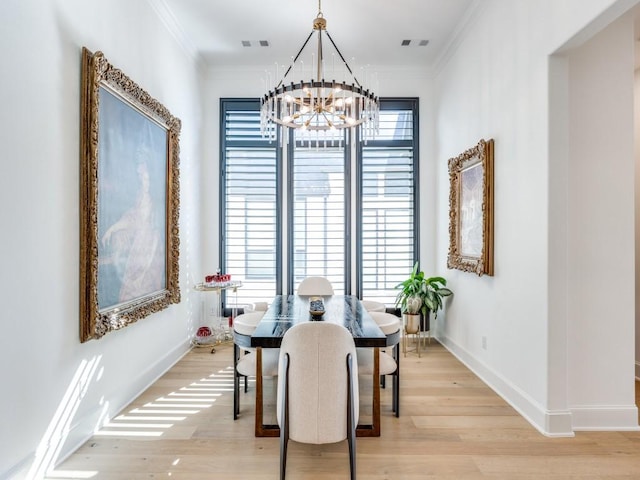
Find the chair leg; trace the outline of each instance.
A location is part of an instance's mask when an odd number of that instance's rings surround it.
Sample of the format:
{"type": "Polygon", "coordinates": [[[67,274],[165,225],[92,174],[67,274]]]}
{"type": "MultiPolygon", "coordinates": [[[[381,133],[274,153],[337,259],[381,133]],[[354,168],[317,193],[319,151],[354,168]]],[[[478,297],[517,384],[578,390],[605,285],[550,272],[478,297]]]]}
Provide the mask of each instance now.
{"type": "Polygon", "coordinates": [[[284,358],[284,384],[282,388],[282,392],[283,398],[280,407],[280,467],[280,480],[285,480],[286,474],[286,468],[287,450],[289,437],[288,414],[288,377],[289,357],[288,352],[284,358]]]}
{"type": "Polygon", "coordinates": [[[397,343],[394,347],[394,355],[396,362],[396,371],[393,377],[393,384],[392,389],[395,416],[399,418],[400,409],[399,405],[400,383],[400,361],[399,346],[397,343]]]}
{"type": "Polygon", "coordinates": [[[234,420],[237,420],[239,413],[239,400],[240,392],[239,375],[237,371],[237,364],[238,360],[239,350],[238,346],[234,343],[234,377],[234,406],[233,404],[234,411],[233,416],[234,414],[234,420]]]}
{"type": "Polygon", "coordinates": [[[356,454],[355,437],[355,433],[349,435],[348,442],[349,447],[350,467],[350,480],[356,480],[356,454]]]}
{"type": "Polygon", "coordinates": [[[286,461],[287,457],[288,435],[284,431],[281,425],[280,444],[280,480],[285,480],[286,474],[286,461]]]}
{"type": "Polygon", "coordinates": [[[356,480],[356,435],[355,431],[356,425],[355,426],[354,387],[354,380],[352,376],[352,358],[350,354],[347,357],[347,366],[348,386],[349,384],[348,392],[347,433],[347,438],[349,450],[350,466],[350,476],[351,480],[356,480]]]}

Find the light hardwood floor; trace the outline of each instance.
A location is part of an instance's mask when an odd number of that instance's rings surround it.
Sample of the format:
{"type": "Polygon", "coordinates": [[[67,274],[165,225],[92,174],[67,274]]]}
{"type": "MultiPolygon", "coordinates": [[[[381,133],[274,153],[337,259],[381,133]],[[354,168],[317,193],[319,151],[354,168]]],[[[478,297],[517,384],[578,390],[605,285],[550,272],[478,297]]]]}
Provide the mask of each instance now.
{"type": "MultiPolygon", "coordinates": [[[[420,359],[413,353],[401,359],[401,418],[395,418],[390,411],[391,385],[382,392],[382,437],[357,439],[357,478],[361,480],[522,480],[545,479],[587,480],[640,479],[640,432],[578,432],[574,438],[548,438],[542,435],[433,339],[420,359]]],[[[193,350],[122,412],[122,416],[97,434],[57,468],[49,478],[144,479],[277,479],[279,470],[279,440],[275,438],[255,438],[253,432],[253,388],[241,397],[241,418],[234,422],[232,414],[231,346],[223,345],[212,355],[206,347],[193,350]]],[[[302,445],[291,442],[289,449],[287,480],[349,479],[347,443],[318,446],[302,445]]],[[[636,397],[640,399],[640,389],[636,381],[636,397]]]]}

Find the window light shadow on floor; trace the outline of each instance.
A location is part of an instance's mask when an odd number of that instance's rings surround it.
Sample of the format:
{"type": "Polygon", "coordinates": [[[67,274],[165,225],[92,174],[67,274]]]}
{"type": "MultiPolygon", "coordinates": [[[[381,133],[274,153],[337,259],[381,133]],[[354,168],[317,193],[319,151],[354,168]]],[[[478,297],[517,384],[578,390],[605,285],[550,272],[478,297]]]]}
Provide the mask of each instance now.
{"type": "MultiPolygon", "coordinates": [[[[102,356],[97,356],[89,360],[83,360],[80,364],[61,401],[36,451],[34,460],[26,476],[27,480],[41,479],[58,461],[61,449],[67,439],[75,415],[92,381],[99,381],[102,371],[98,369],[102,356]]],[[[85,476],[76,478],[90,478],[85,476]]]]}
{"type": "MultiPolygon", "coordinates": [[[[197,381],[141,405],[132,404],[126,412],[104,422],[94,434],[94,438],[111,436],[116,437],[158,438],[166,434],[175,426],[189,417],[213,406],[223,394],[233,394],[233,366],[228,366],[221,370],[197,381]]],[[[29,480],[42,479],[86,479],[96,477],[99,471],[57,470],[52,468],[56,462],[62,440],[58,444],[58,451],[44,452],[30,473],[29,480]],[[47,472],[45,477],[42,472],[47,472]]],[[[78,388],[70,388],[69,399],[64,402],[75,408],[61,409],[63,418],[65,412],[73,413],[78,407],[72,403],[79,403],[79,394],[92,377],[95,370],[88,364],[80,369],[73,384],[78,388]]],[[[181,460],[177,458],[172,462],[175,467],[181,460]]],[[[65,429],[70,423],[70,417],[64,424],[65,429]]],[[[61,425],[63,421],[56,421],[55,425],[61,425]]]]}

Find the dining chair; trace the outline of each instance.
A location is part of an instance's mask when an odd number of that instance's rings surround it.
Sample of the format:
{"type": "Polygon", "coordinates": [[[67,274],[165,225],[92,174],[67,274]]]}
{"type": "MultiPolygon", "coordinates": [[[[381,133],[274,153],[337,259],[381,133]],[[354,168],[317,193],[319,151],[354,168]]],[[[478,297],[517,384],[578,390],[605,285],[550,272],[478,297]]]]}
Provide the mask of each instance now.
{"type": "MultiPolygon", "coordinates": [[[[244,388],[245,394],[248,390],[248,377],[256,375],[256,368],[257,356],[255,352],[255,348],[251,348],[239,345],[235,341],[235,334],[245,335],[250,336],[253,332],[264,315],[264,311],[240,314],[233,320],[234,340],[234,421],[238,418],[240,407],[240,377],[244,377],[244,388]]],[[[278,349],[264,349],[262,356],[262,369],[263,377],[273,377],[277,376],[278,364],[278,349]]]]}
{"type": "Polygon", "coordinates": [[[284,480],[286,473],[287,449],[289,440],[302,443],[315,444],[335,443],[347,440],[349,452],[351,480],[356,480],[356,436],[355,431],[359,416],[358,367],[356,360],[356,350],[352,334],[341,325],[319,321],[297,324],[286,331],[281,342],[277,398],[277,420],[280,427],[280,479],[284,480]]]}
{"type": "Polygon", "coordinates": [[[385,304],[382,303],[377,301],[369,300],[361,300],[361,303],[367,312],[371,313],[372,312],[386,312],[386,308],[385,304]]]}
{"type": "Polygon", "coordinates": [[[245,313],[261,312],[265,313],[268,309],[268,303],[266,302],[260,301],[258,302],[254,302],[251,304],[246,306],[245,311],[245,313]]]}
{"type": "MultiPolygon", "coordinates": [[[[379,352],[379,371],[381,379],[381,385],[385,386],[385,375],[393,375],[392,390],[392,410],[398,418],[400,411],[399,405],[400,379],[399,360],[400,362],[399,345],[399,340],[392,343],[388,343],[386,347],[392,351],[390,353],[384,349],[379,352]]],[[[393,314],[380,312],[369,312],[369,314],[388,338],[399,331],[401,328],[401,320],[393,314]]],[[[373,349],[369,348],[357,348],[357,354],[359,374],[372,376],[374,367],[373,349]]]]}
{"type": "Polygon", "coordinates": [[[324,295],[329,296],[334,295],[334,290],[330,281],[326,277],[310,276],[302,280],[297,289],[297,295],[315,295],[322,296],[324,295]]]}

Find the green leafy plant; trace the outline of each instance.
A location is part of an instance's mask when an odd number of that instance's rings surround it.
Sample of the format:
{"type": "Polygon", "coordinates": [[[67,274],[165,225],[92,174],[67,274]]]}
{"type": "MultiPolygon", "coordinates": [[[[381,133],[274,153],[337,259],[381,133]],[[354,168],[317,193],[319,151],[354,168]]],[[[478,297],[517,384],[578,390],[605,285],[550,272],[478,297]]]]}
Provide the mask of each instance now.
{"type": "Polygon", "coordinates": [[[425,277],[424,272],[419,270],[419,262],[416,262],[409,277],[404,281],[398,284],[395,288],[400,290],[396,298],[396,307],[400,307],[402,313],[414,314],[421,313],[425,318],[429,311],[434,312],[434,319],[437,318],[438,310],[442,309],[443,303],[443,297],[449,296],[453,293],[450,289],[446,287],[446,280],[442,277],[437,276],[431,277],[425,277]]]}

